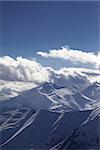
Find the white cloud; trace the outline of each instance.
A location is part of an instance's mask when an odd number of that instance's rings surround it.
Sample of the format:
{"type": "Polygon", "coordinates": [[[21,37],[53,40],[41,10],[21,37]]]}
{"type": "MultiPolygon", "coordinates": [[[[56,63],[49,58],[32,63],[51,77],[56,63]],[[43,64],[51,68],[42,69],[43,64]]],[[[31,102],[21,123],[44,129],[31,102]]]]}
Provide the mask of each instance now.
{"type": "Polygon", "coordinates": [[[69,86],[67,87],[74,85],[78,86],[81,85],[81,86],[88,85],[90,83],[97,82],[95,81],[100,82],[100,74],[99,70],[94,70],[83,68],[71,68],[73,67],[64,68],[66,67],[62,68],[61,69],[56,71],[51,68],[47,68],[47,69],[49,72],[50,76],[50,80],[56,84],[60,86],[67,86],[65,87],[69,86]]]}
{"type": "Polygon", "coordinates": [[[4,80],[13,81],[31,81],[35,83],[39,83],[44,82],[49,80],[49,74],[45,67],[41,67],[43,66],[37,62],[33,60],[25,59],[27,58],[18,57],[15,59],[14,59],[9,56],[3,56],[5,57],[0,57],[0,79],[4,80]]]}
{"type": "Polygon", "coordinates": [[[98,70],[94,70],[83,68],[75,68],[69,67],[71,68],[61,68],[60,70],[56,71],[56,73],[61,75],[71,80],[77,81],[77,79],[79,83],[81,80],[82,85],[84,82],[92,82],[90,83],[98,81],[99,83],[100,81],[100,71],[98,70]]]}
{"type": "Polygon", "coordinates": [[[45,52],[41,51],[37,52],[37,54],[43,57],[47,58],[51,57],[52,58],[59,58],[67,60],[70,60],[73,64],[76,63],[83,63],[88,65],[89,64],[93,65],[93,69],[95,66],[95,68],[100,69],[100,53],[97,54],[97,55],[92,52],[84,52],[80,50],[75,50],[71,49],[68,47],[62,47],[61,49],[55,50],[57,49],[49,50],[49,52],[45,52]]]}
{"type": "Polygon", "coordinates": [[[91,82],[99,81],[100,83],[100,71],[98,70],[89,69],[83,68],[75,68],[70,67],[66,68],[62,67],[62,68],[58,70],[54,70],[53,68],[48,67],[44,67],[39,63],[35,60],[31,60],[26,58],[18,57],[15,59],[9,56],[2,56],[4,57],[0,57],[0,80],[9,81],[17,81],[28,82],[32,82],[36,84],[39,84],[48,81],[53,81],[58,83],[61,84],[63,83],[65,85],[66,83],[66,85],[72,82],[73,83],[74,81],[77,85],[77,83],[82,83],[83,85],[86,81],[86,83],[93,81],[91,82]]]}

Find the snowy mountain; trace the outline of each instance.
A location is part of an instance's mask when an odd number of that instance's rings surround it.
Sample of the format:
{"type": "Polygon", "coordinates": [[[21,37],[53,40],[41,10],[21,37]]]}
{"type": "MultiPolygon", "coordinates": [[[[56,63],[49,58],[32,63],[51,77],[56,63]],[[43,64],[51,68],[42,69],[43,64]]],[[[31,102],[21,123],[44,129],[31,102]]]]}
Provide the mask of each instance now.
{"type": "Polygon", "coordinates": [[[100,146],[100,130],[99,132],[100,126],[100,107],[98,107],[91,112],[86,120],[76,128],[74,129],[70,135],[71,136],[67,136],[67,135],[66,133],[66,137],[63,141],[62,139],[62,142],[58,143],[59,144],[50,149],[51,150],[64,150],[81,149],[88,150],[92,149],[99,150],[100,146]]]}
{"type": "Polygon", "coordinates": [[[32,82],[33,83],[29,82],[23,82],[19,81],[21,82],[17,81],[13,81],[15,82],[8,81],[0,80],[0,101],[2,101],[18,96],[20,93],[21,95],[21,92],[31,89],[37,86],[37,85],[32,82]]]}
{"type": "MultiPolygon", "coordinates": [[[[81,150],[86,149],[95,149],[99,150],[99,132],[100,110],[100,82],[88,83],[71,80],[71,82],[66,84],[63,80],[59,85],[57,80],[57,82],[46,82],[40,85],[30,89],[24,91],[20,91],[19,94],[11,98],[3,100],[0,101],[1,110],[0,108],[0,125],[1,149],[3,150],[7,149],[8,150],[16,149],[37,150],[68,150],[77,149],[81,150]]],[[[5,94],[9,95],[9,91],[4,90],[5,94]]]]}
{"type": "Polygon", "coordinates": [[[98,119],[99,114],[97,114],[94,118],[93,111],[81,111],[69,112],[63,113],[51,112],[47,110],[42,110],[35,112],[34,110],[20,109],[21,110],[16,110],[15,113],[11,111],[10,114],[4,113],[1,115],[7,117],[7,120],[2,121],[2,126],[1,139],[2,143],[1,148],[4,149],[24,149],[47,150],[51,149],[52,150],[63,150],[75,148],[83,149],[82,144],[85,143],[84,147],[98,148],[99,142],[98,144],[99,134],[99,117],[98,119]],[[90,115],[91,116],[91,112],[92,114],[93,120],[89,119],[90,115]],[[23,119],[21,116],[23,112],[23,119]]]}
{"type": "Polygon", "coordinates": [[[100,101],[100,84],[98,83],[94,83],[84,87],[83,89],[83,87],[78,90],[76,86],[64,87],[66,86],[59,86],[53,83],[46,82],[41,85],[35,88],[22,92],[17,96],[13,98],[3,101],[1,101],[1,105],[2,111],[5,109],[11,110],[16,108],[26,107],[33,108],[36,110],[45,109],[54,111],[59,112],[67,111],[80,110],[85,110],[92,109],[92,106],[96,103],[100,101]]]}

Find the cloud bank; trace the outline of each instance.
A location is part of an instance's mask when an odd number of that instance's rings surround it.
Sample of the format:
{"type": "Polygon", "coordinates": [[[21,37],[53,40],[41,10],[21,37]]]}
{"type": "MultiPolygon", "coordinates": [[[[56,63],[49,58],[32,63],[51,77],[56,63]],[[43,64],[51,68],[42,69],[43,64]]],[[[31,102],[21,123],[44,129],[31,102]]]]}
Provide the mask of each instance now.
{"type": "MultiPolygon", "coordinates": [[[[15,58],[15,59],[9,56],[4,56],[0,57],[0,80],[9,81],[13,81],[32,82],[38,84],[48,81],[48,82],[51,81],[56,83],[60,83],[61,86],[62,82],[64,85],[70,82],[71,83],[75,82],[75,84],[80,83],[84,84],[85,82],[87,83],[93,81],[91,82],[99,81],[100,83],[100,52],[97,56],[93,53],[89,53],[76,50],[69,49],[68,47],[64,47],[58,50],[51,50],[47,53],[48,52],[37,52],[37,54],[42,56],[46,58],[50,57],[55,58],[63,59],[66,60],[68,59],[73,63],[81,64],[79,63],[86,63],[88,66],[88,63],[92,64],[94,66],[92,69],[88,69],[80,67],[76,67],[73,65],[72,64],[73,67],[65,67],[65,65],[64,65],[57,70],[56,68],[56,70],[48,65],[48,62],[46,66],[45,68],[41,63],[40,63],[35,60],[31,60],[26,58],[20,57],[15,58]],[[95,70],[93,69],[95,66],[95,70]]],[[[59,60],[56,60],[56,63],[60,64],[59,60]]]]}
{"type": "Polygon", "coordinates": [[[70,60],[73,64],[76,63],[78,64],[79,63],[87,64],[88,67],[88,63],[89,64],[93,65],[93,68],[100,69],[100,51],[97,55],[92,52],[84,52],[80,50],[75,50],[71,49],[68,47],[62,47],[61,49],[55,50],[57,49],[49,50],[49,52],[45,52],[41,51],[37,52],[37,54],[45,58],[60,58],[66,60],[70,60]]]}
{"type": "Polygon", "coordinates": [[[32,81],[38,83],[44,82],[49,80],[49,74],[45,67],[43,67],[37,62],[33,60],[25,59],[27,58],[17,57],[16,59],[12,58],[9,56],[3,56],[5,57],[0,57],[0,79],[4,80],[13,81],[32,81]]]}

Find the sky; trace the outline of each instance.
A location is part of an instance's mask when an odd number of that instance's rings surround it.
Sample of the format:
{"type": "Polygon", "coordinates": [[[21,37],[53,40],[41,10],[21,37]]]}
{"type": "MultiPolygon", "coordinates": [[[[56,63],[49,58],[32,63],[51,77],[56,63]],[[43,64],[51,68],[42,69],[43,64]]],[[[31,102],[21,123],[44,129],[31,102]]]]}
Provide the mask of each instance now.
{"type": "Polygon", "coordinates": [[[16,81],[40,83],[47,81],[55,80],[55,78],[59,79],[64,80],[73,76],[72,78],[85,79],[87,81],[90,75],[92,78],[88,80],[96,81],[100,81],[100,58],[99,27],[100,23],[99,16],[99,2],[95,2],[93,1],[89,2],[85,1],[82,2],[78,1],[68,2],[64,1],[54,2],[55,1],[50,2],[22,1],[4,1],[0,1],[1,9],[0,38],[1,36],[0,45],[0,80],[7,81],[16,81]]]}
{"type": "Polygon", "coordinates": [[[83,51],[96,53],[98,52],[100,47],[99,38],[100,31],[99,30],[100,21],[99,18],[99,6],[100,8],[99,2],[93,2],[95,1],[90,2],[86,1],[81,2],[79,1],[70,2],[66,1],[60,2],[62,1],[56,2],[51,2],[21,1],[15,1],[17,2],[9,1],[0,1],[1,11],[1,24],[0,22],[1,33],[0,56],[3,56],[8,55],[12,57],[22,56],[28,58],[32,57],[36,57],[41,60],[42,59],[37,57],[39,56],[36,56],[37,51],[38,51],[42,50],[47,52],[51,49],[58,49],[62,47],[67,45],[71,48],[83,51]]]}

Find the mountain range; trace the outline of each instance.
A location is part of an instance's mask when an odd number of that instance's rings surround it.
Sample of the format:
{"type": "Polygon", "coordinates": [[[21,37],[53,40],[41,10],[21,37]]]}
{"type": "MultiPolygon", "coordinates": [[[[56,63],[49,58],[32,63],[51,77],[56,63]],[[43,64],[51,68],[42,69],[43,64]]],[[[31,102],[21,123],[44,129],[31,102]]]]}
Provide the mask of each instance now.
{"type": "MultiPolygon", "coordinates": [[[[5,100],[1,100],[0,103],[1,108],[0,111],[0,125],[1,149],[4,150],[15,150],[13,149],[20,150],[18,149],[25,150],[75,150],[86,150],[90,149],[99,150],[100,143],[99,142],[100,135],[99,131],[100,111],[100,83],[98,82],[89,83],[77,80],[72,80],[72,77],[70,81],[65,83],[63,80],[57,80],[54,82],[46,82],[39,85],[35,87],[21,92],[15,96],[9,98],[5,100]]],[[[9,89],[10,93],[12,90],[9,89]]]]}

